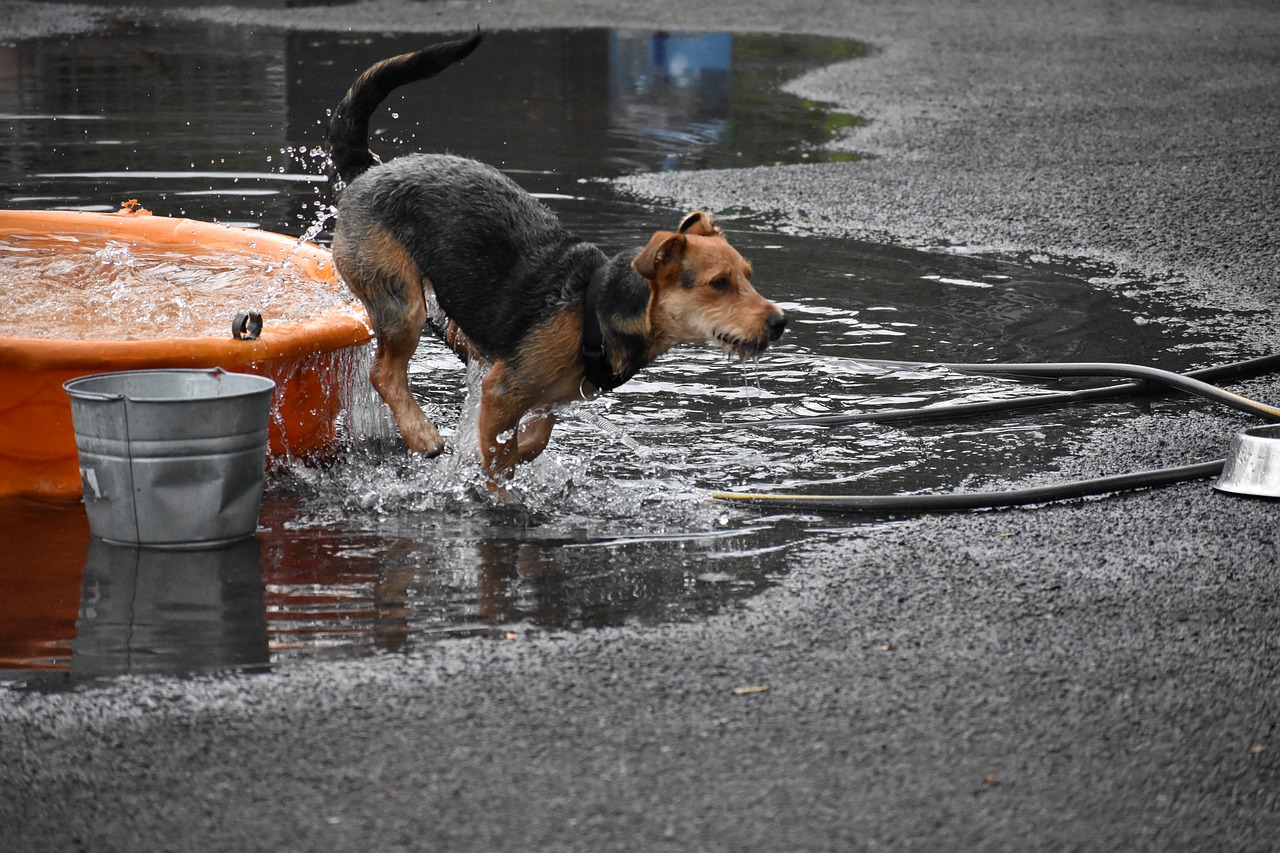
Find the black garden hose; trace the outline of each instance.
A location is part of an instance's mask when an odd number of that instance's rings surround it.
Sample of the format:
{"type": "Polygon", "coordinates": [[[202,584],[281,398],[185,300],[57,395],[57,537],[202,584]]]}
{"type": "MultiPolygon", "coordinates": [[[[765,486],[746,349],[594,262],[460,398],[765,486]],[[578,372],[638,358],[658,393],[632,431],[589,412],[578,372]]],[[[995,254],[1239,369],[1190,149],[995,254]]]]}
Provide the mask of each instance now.
{"type": "MultiPolygon", "coordinates": [[[[982,364],[944,364],[936,365],[963,373],[1046,377],[1117,376],[1140,380],[1117,386],[987,403],[879,412],[774,420],[761,423],[814,424],[831,425],[861,421],[913,420],[952,417],[1140,393],[1152,382],[1185,391],[1271,421],[1280,421],[1280,409],[1207,384],[1203,379],[1256,374],[1280,366],[1280,354],[1193,372],[1190,376],[1138,365],[1111,363],[982,364]]],[[[844,513],[900,514],[962,511],[1036,504],[1172,484],[1216,476],[1223,470],[1225,459],[1196,464],[1008,491],[910,495],[822,495],[750,493],[714,493],[716,499],[785,508],[844,513]]],[[[872,364],[921,366],[918,362],[867,361],[872,364]]]]}
{"type": "Polygon", "coordinates": [[[715,493],[711,496],[721,500],[764,505],[769,507],[847,513],[901,514],[952,512],[1037,504],[1171,484],[1215,476],[1222,472],[1225,460],[1220,459],[1200,464],[997,492],[890,495],[820,495],[752,493],[715,493]]]}
{"type": "MultiPolygon", "coordinates": [[[[1280,353],[1179,374],[1131,365],[1107,365],[1111,367],[1131,368],[1142,372],[1141,380],[1100,387],[982,402],[909,408],[744,421],[736,422],[745,425],[769,426],[776,425],[813,425],[836,426],[860,422],[883,423],[907,423],[957,419],[974,416],[1061,405],[1140,394],[1155,390],[1153,383],[1168,384],[1160,381],[1161,377],[1173,376],[1204,382],[1262,374],[1280,368],[1280,353]]],[[[1061,364],[1007,365],[989,364],[947,364],[878,360],[859,360],[865,364],[889,366],[937,366],[966,373],[1047,376],[1046,369],[1090,366],[1061,364]],[[1014,372],[1025,368],[1027,372],[1014,372]]],[[[1267,419],[1277,419],[1271,407],[1262,406],[1263,411],[1246,409],[1267,419]]],[[[1064,373],[1057,376],[1106,375],[1134,376],[1130,373],[1064,373]]],[[[1231,393],[1215,388],[1221,395],[1231,393]]]]}
{"type": "Polygon", "coordinates": [[[1117,363],[1048,363],[1044,364],[946,364],[941,366],[963,373],[986,375],[1002,375],[1056,378],[1094,376],[1124,377],[1161,384],[1217,402],[1228,407],[1259,416],[1270,421],[1280,421],[1280,409],[1252,400],[1189,376],[1151,367],[1117,363]]]}

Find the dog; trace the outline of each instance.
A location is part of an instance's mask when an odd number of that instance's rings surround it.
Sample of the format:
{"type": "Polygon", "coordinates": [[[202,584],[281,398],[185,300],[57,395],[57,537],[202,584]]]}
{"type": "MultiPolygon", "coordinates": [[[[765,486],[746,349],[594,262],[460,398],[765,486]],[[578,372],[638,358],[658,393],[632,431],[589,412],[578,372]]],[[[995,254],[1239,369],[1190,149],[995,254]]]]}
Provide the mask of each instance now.
{"type": "Polygon", "coordinates": [[[331,248],[336,269],[367,310],[377,342],[370,380],[391,411],[409,449],[434,457],[444,449],[443,439],[411,395],[407,367],[428,325],[465,361],[480,359],[490,367],[482,382],[477,426],[481,463],[491,489],[501,490],[519,464],[534,459],[547,446],[559,406],[614,389],[677,344],[710,341],[736,357],[751,358],[780,338],[787,322],[783,311],[752,288],[751,266],[730,244],[706,212],[691,212],[674,231],[657,231],[643,247],[608,257],[600,248],[575,236],[544,206],[496,169],[474,160],[443,154],[411,154],[382,164],[368,148],[368,119],[389,92],[406,83],[432,77],[469,55],[483,39],[479,32],[470,38],[441,43],[378,62],[359,76],[332,113],[328,130],[329,152],[338,184],[337,219],[331,248]]]}

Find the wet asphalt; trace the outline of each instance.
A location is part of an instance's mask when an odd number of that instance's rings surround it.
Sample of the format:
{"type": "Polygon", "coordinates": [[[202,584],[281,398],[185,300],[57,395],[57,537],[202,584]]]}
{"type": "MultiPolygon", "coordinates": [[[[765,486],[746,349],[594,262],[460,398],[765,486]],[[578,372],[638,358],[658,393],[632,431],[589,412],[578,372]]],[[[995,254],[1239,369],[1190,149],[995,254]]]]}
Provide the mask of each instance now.
{"type": "MultiPolygon", "coordinates": [[[[780,585],[721,615],[673,626],[442,641],[413,656],[295,665],[275,672],[185,679],[132,678],[60,692],[0,685],[0,850],[1277,850],[1280,832],[1280,503],[1223,496],[1198,483],[1080,503],[954,516],[866,528],[796,551],[780,585]]],[[[1280,288],[1280,5],[1260,2],[984,2],[909,0],[685,3],[668,0],[516,0],[506,3],[405,1],[260,12],[240,6],[189,12],[244,24],[434,30],[580,24],[830,33],[868,41],[873,56],[815,72],[791,86],[871,119],[840,144],[874,158],[837,164],[637,177],[625,183],[637,195],[716,210],[746,207],[801,229],[911,244],[945,244],[1090,258],[1163,283],[1191,305],[1257,309],[1256,324],[1237,333],[1252,352],[1280,345],[1274,308],[1280,288]]],[[[1060,465],[1063,474],[1101,474],[1219,457],[1244,416],[1167,403],[1139,409],[1125,429],[1099,435],[1060,465]]],[[[5,3],[0,16],[12,38],[83,24],[86,8],[5,3]]],[[[1261,399],[1280,400],[1275,377],[1234,386],[1261,399]]]]}

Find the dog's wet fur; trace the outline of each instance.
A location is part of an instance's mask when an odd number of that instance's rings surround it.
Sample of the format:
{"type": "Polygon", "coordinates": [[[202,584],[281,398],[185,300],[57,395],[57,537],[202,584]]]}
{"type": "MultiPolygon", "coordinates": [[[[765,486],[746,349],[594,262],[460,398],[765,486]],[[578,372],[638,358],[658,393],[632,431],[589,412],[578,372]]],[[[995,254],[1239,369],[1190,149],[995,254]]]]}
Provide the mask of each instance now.
{"type": "Polygon", "coordinates": [[[365,306],[376,335],[377,351],[369,379],[392,411],[404,440],[412,450],[435,456],[445,445],[410,393],[407,368],[424,329],[429,326],[465,360],[480,359],[491,365],[483,383],[477,426],[482,465],[492,488],[501,488],[519,463],[536,457],[548,443],[558,405],[589,397],[621,382],[678,343],[711,341],[737,357],[752,357],[781,336],[786,320],[781,310],[751,287],[751,268],[703,211],[688,214],[675,231],[657,231],[644,246],[611,257],[571,233],[551,212],[498,170],[476,161],[443,154],[411,154],[381,165],[368,149],[368,118],[389,92],[400,85],[433,76],[469,55],[482,40],[479,33],[469,39],[447,42],[379,62],[361,74],[333,112],[328,132],[334,171],[342,183],[332,252],[339,274],[365,306]],[[584,351],[584,314],[589,286],[596,314],[607,379],[589,369],[584,351]]]}

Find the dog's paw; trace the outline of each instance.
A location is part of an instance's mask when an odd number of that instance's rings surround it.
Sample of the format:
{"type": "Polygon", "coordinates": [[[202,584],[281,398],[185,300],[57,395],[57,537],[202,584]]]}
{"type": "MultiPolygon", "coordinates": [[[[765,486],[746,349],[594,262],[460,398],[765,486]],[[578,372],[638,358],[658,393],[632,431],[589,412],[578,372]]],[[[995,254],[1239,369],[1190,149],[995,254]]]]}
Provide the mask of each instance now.
{"type": "Polygon", "coordinates": [[[404,439],[412,451],[422,454],[430,458],[440,455],[445,450],[445,443],[438,431],[431,423],[424,420],[410,428],[400,430],[404,439]]]}

